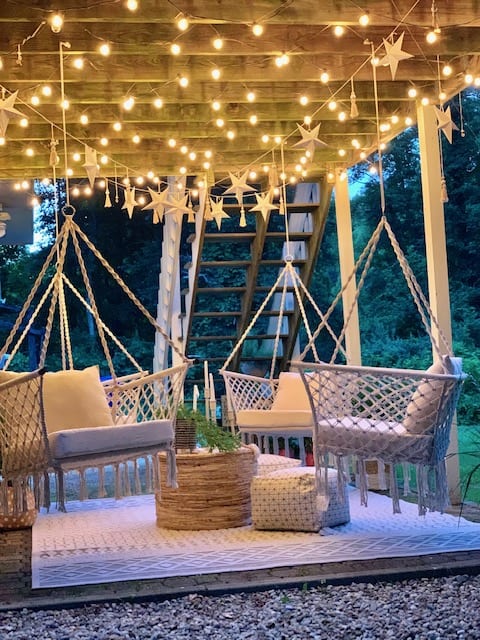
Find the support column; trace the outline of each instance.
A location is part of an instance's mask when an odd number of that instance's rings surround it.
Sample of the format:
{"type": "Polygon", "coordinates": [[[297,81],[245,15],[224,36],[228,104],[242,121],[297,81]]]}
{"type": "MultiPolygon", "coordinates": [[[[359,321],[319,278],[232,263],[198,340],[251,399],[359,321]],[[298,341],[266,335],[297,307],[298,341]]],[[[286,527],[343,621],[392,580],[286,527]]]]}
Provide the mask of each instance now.
{"type": "MultiPolygon", "coordinates": [[[[347,172],[338,170],[335,175],[335,203],[340,269],[342,288],[351,275],[355,264],[350,203],[347,172]]],[[[355,303],[346,329],[345,342],[348,364],[361,365],[361,350],[358,307],[355,303]]],[[[342,300],[344,315],[350,311],[355,300],[356,292],[356,282],[353,278],[343,293],[342,300]]]]}
{"type": "MultiPolygon", "coordinates": [[[[432,334],[442,353],[446,353],[451,348],[452,340],[449,286],[444,215],[444,211],[441,193],[441,173],[440,150],[436,115],[432,105],[423,106],[419,105],[417,109],[417,115],[420,150],[421,178],[423,201],[426,250],[429,296],[429,303],[440,328],[432,327],[432,334]],[[446,338],[447,346],[443,342],[440,333],[446,338]]],[[[447,472],[451,503],[460,503],[459,470],[459,455],[452,455],[447,458],[447,472]]],[[[454,420],[448,454],[458,453],[458,435],[456,421],[454,420]]]]}

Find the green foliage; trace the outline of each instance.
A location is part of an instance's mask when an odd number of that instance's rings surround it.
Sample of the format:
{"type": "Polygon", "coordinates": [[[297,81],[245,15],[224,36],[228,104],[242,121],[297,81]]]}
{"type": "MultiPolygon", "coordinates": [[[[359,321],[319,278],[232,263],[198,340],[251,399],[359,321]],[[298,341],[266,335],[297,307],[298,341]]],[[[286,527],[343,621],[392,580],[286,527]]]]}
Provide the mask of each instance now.
{"type": "Polygon", "coordinates": [[[184,405],[180,405],[177,414],[177,418],[189,420],[195,423],[197,441],[200,446],[208,448],[210,452],[216,449],[221,452],[230,452],[239,449],[241,445],[240,437],[228,430],[223,429],[215,422],[206,418],[201,412],[190,409],[184,405]]]}

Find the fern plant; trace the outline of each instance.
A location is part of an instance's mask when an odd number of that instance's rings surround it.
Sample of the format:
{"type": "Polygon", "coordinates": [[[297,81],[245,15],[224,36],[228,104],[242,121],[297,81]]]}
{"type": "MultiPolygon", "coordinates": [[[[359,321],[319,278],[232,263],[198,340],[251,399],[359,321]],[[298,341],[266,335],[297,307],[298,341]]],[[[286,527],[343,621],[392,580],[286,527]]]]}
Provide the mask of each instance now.
{"type": "Polygon", "coordinates": [[[224,429],[212,420],[206,418],[206,416],[199,411],[190,409],[184,405],[180,405],[177,412],[177,418],[190,421],[195,425],[196,437],[199,446],[207,448],[211,453],[214,449],[223,452],[229,452],[234,451],[240,448],[241,444],[240,436],[232,433],[228,430],[224,429]]]}

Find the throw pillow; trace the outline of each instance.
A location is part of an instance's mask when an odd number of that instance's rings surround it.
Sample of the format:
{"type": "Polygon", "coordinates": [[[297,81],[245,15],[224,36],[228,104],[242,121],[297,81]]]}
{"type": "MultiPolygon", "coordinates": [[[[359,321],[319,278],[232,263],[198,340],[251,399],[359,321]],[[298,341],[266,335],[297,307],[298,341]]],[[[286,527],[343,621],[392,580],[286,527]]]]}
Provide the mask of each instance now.
{"type": "Polygon", "coordinates": [[[46,426],[49,433],[65,429],[104,426],[113,426],[113,421],[103,386],[100,380],[98,366],[92,366],[82,370],[69,370],[54,372],[47,372],[44,377],[44,406],[46,426]]]}

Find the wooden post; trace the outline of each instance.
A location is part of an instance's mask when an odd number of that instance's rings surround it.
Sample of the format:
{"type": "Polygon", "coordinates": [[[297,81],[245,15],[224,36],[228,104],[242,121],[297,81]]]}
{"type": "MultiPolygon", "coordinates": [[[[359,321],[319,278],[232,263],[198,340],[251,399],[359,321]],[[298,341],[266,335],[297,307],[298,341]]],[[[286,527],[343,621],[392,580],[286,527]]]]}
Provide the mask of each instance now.
{"type": "MultiPolygon", "coordinates": [[[[436,114],[432,105],[423,106],[419,105],[417,109],[417,115],[420,149],[421,177],[423,200],[426,252],[429,294],[429,302],[432,312],[438,323],[440,331],[436,327],[432,326],[432,334],[440,349],[444,354],[447,349],[440,338],[440,332],[444,336],[450,349],[452,342],[449,286],[443,202],[441,195],[441,174],[440,151],[436,114]]],[[[460,503],[459,466],[459,455],[452,455],[447,458],[447,473],[451,503],[460,503]]],[[[458,433],[455,419],[452,428],[449,453],[454,454],[458,452],[458,433]]]]}
{"type": "MultiPolygon", "coordinates": [[[[353,244],[351,214],[347,172],[337,170],[335,178],[335,202],[341,281],[343,287],[353,270],[355,262],[353,244]]],[[[345,341],[348,364],[361,365],[361,351],[358,307],[355,303],[346,331],[345,341]]],[[[356,292],[356,283],[354,277],[344,291],[342,299],[344,314],[349,313],[355,300],[356,292]]]]}

